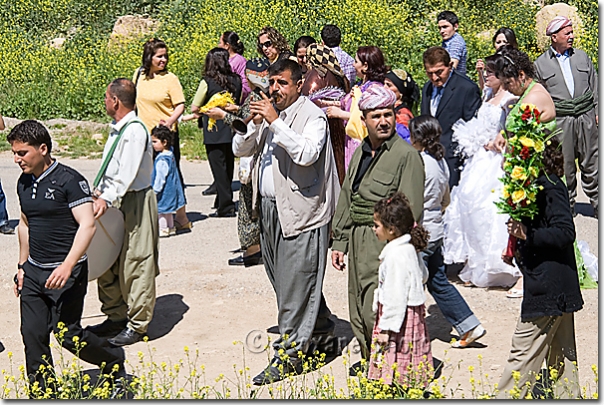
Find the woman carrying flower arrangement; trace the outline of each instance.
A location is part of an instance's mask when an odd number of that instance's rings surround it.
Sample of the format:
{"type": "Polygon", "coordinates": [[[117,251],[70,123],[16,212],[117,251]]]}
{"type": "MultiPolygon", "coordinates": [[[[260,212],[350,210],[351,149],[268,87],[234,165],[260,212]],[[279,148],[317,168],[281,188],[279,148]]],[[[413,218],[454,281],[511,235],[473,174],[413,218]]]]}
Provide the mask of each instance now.
{"type": "Polygon", "coordinates": [[[512,350],[499,384],[499,396],[505,398],[512,390],[524,398],[539,372],[544,358],[556,384],[554,391],[557,398],[575,398],[579,396],[578,373],[573,313],[581,309],[583,305],[573,244],[576,236],[567,188],[563,182],[563,157],[557,140],[552,136],[555,125],[555,109],[552,99],[544,88],[534,81],[533,65],[526,54],[513,48],[502,52],[505,59],[504,67],[497,74],[508,91],[521,97],[506,120],[507,143],[503,197],[497,205],[501,211],[509,214],[508,231],[511,243],[502,259],[509,262],[514,258],[524,277],[523,299],[520,318],[512,339],[512,350]]]}
{"type": "MultiPolygon", "coordinates": [[[[534,80],[534,67],[528,56],[524,52],[508,47],[501,49],[501,54],[504,58],[504,66],[496,74],[508,92],[520,97],[516,104],[509,113],[506,123],[508,131],[514,132],[514,122],[518,122],[524,112],[520,107],[530,104],[534,106],[539,113],[539,121],[543,128],[553,132],[556,128],[555,115],[555,107],[550,95],[545,88],[534,80]]],[[[520,277],[516,283],[508,292],[508,298],[523,298],[523,277],[520,277]]],[[[532,199],[522,198],[521,190],[515,190],[516,194],[511,197],[515,200],[510,200],[514,207],[510,205],[509,209],[515,209],[517,205],[525,211],[525,205],[532,199]]],[[[501,150],[505,147],[506,141],[500,133],[495,142],[496,146],[501,150]]],[[[520,152],[526,155],[530,150],[539,153],[533,149],[520,144],[520,152]]],[[[506,199],[510,197],[506,194],[511,194],[509,184],[505,184],[503,192],[506,199]]],[[[526,137],[521,137],[510,138],[520,142],[525,142],[526,137]]],[[[511,163],[507,160],[503,169],[507,172],[511,163]]],[[[512,175],[516,176],[520,175],[518,168],[512,175]]],[[[507,148],[519,147],[511,144],[507,148]]],[[[531,195],[535,194],[534,188],[531,195]]],[[[512,262],[510,257],[507,261],[512,262]]],[[[536,177],[534,172],[532,178],[536,177]]],[[[544,147],[540,143],[540,148],[544,147]]]]}

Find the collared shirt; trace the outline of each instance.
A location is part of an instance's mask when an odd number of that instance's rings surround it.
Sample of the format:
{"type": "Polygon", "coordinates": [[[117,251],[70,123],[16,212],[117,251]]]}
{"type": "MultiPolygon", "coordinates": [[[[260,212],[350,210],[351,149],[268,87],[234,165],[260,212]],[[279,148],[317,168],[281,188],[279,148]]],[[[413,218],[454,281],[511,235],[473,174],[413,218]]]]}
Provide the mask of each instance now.
{"type": "MultiPolygon", "coordinates": [[[[273,150],[278,146],[284,148],[295,165],[308,166],[317,161],[327,139],[325,135],[327,128],[325,119],[318,115],[307,122],[301,135],[296,133],[285,121],[291,113],[297,110],[304,96],[300,96],[292,105],[279,113],[279,118],[268,127],[268,132],[261,157],[259,171],[259,187],[260,195],[267,198],[276,198],[276,192],[274,184],[272,162],[273,150]]],[[[238,149],[249,136],[262,129],[265,125],[256,126],[252,121],[248,126],[248,132],[245,136],[235,135],[233,139],[233,146],[234,150],[238,149]]]]}
{"type": "MultiPolygon", "coordinates": [[[[153,153],[150,138],[144,126],[134,123],[126,128],[118,145],[97,188],[101,193],[100,198],[114,205],[119,202],[126,192],[143,190],[151,186],[151,177],[153,169],[153,153]]],[[[109,152],[113,143],[117,140],[120,130],[130,121],[136,118],[135,112],[131,111],[116,124],[115,120],[111,125],[111,131],[103,152],[103,161],[109,152]]]]}
{"type": "Polygon", "coordinates": [[[352,87],[356,80],[356,71],[354,67],[354,58],[349,55],[338,46],[331,48],[334,52],[342,69],[345,75],[348,79],[350,83],[351,87],[352,87]]]}
{"type": "Polygon", "coordinates": [[[453,70],[451,70],[450,74],[446,82],[440,87],[433,86],[433,88],[430,101],[430,112],[433,117],[435,117],[437,110],[445,88],[453,73],[453,70]]]}
{"type": "Polygon", "coordinates": [[[461,35],[456,32],[451,38],[442,42],[442,47],[446,49],[452,59],[455,59],[459,61],[456,70],[459,74],[466,75],[466,71],[467,49],[465,41],[461,35]]]}
{"type": "MultiPolygon", "coordinates": [[[[37,178],[30,174],[22,174],[18,180],[17,189],[20,202],[21,210],[27,219],[28,225],[29,262],[39,267],[47,269],[53,269],[59,266],[65,259],[71,250],[79,225],[73,216],[72,209],[86,203],[93,203],[88,182],[79,172],[55,161],[37,178]]],[[[87,257],[85,253],[78,262],[84,261],[87,257]]]]}
{"type": "Polygon", "coordinates": [[[567,87],[571,96],[574,97],[574,79],[572,73],[570,62],[570,49],[567,49],[562,55],[552,48],[552,50],[561,68],[562,73],[567,87]]]}
{"type": "Polygon", "coordinates": [[[361,181],[368,170],[372,162],[379,157],[380,153],[384,150],[385,146],[385,142],[376,149],[374,154],[372,146],[368,136],[363,141],[361,145],[362,153],[358,168],[352,186],[352,191],[356,193],[360,186],[361,181]]]}

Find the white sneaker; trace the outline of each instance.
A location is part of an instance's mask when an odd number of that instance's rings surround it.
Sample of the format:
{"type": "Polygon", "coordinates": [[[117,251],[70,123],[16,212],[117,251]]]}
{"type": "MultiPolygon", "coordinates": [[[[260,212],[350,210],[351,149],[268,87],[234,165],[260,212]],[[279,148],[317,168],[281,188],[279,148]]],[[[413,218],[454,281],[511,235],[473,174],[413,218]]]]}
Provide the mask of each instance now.
{"type": "Polygon", "coordinates": [[[161,238],[165,238],[170,236],[175,233],[175,228],[163,228],[165,229],[160,229],[159,233],[159,237],[161,238]]]}
{"type": "Polygon", "coordinates": [[[459,341],[455,341],[451,346],[455,348],[465,348],[482,337],[486,334],[486,329],[482,325],[478,325],[478,326],[471,330],[472,331],[467,332],[461,337],[459,341]]]}

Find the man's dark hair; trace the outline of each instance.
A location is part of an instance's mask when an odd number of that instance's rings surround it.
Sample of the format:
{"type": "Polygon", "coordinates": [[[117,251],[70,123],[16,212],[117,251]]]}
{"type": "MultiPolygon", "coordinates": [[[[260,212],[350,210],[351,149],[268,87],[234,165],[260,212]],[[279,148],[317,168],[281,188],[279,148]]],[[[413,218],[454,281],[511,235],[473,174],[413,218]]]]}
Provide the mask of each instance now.
{"type": "Polygon", "coordinates": [[[434,66],[437,64],[442,62],[445,66],[449,66],[451,61],[450,56],[446,49],[442,47],[438,46],[434,46],[429,48],[424,52],[423,56],[423,60],[424,66],[434,66]]]}
{"type": "Polygon", "coordinates": [[[109,93],[113,96],[117,97],[124,106],[129,109],[134,109],[136,101],[136,87],[132,81],[128,79],[124,78],[120,78],[113,80],[109,86],[109,93]]]}
{"type": "Polygon", "coordinates": [[[321,32],[321,36],[322,40],[326,46],[331,48],[339,46],[341,42],[341,31],[336,25],[330,24],[326,24],[323,28],[321,32]]]}
{"type": "Polygon", "coordinates": [[[43,144],[47,145],[48,153],[50,153],[52,149],[52,143],[50,135],[47,129],[40,122],[33,120],[27,120],[20,123],[13,128],[7,136],[7,141],[12,144],[15,141],[24,143],[34,147],[38,148],[43,144]]]}
{"type": "Polygon", "coordinates": [[[443,11],[437,15],[437,23],[442,20],[444,20],[452,24],[453,26],[459,23],[459,20],[456,14],[450,11],[443,11]]]}
{"type": "Polygon", "coordinates": [[[289,59],[279,59],[272,65],[268,69],[268,73],[269,77],[283,73],[285,71],[289,71],[293,82],[296,83],[302,79],[302,71],[300,65],[296,62],[289,59]]]}

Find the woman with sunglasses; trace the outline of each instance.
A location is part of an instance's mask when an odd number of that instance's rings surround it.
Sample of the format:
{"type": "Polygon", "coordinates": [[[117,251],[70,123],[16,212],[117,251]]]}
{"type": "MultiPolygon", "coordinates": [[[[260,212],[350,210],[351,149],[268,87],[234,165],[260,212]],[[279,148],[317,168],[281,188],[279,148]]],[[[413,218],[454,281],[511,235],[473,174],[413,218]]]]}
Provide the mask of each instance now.
{"type": "Polygon", "coordinates": [[[273,27],[269,26],[262,28],[257,37],[257,49],[260,54],[268,59],[269,63],[272,64],[281,58],[290,58],[297,62],[297,60],[290,49],[286,39],[282,34],[273,27]]]}
{"type": "Polygon", "coordinates": [[[517,97],[506,91],[495,73],[504,65],[504,58],[498,54],[485,58],[485,68],[484,72],[485,88],[483,94],[483,102],[475,118],[467,122],[456,123],[453,127],[453,138],[459,145],[458,153],[463,154],[467,159],[458,185],[451,190],[451,202],[444,215],[445,231],[443,254],[445,263],[466,263],[459,276],[468,286],[489,287],[509,287],[515,284],[521,274],[517,268],[501,261],[501,251],[506,248],[508,236],[506,226],[507,216],[499,214],[494,202],[499,200],[504,185],[498,179],[504,175],[502,168],[503,153],[493,147],[493,142],[500,130],[508,112],[510,104],[514,104],[517,97]]]}

